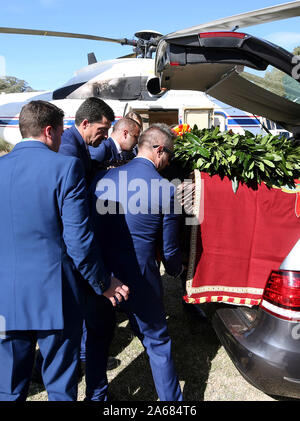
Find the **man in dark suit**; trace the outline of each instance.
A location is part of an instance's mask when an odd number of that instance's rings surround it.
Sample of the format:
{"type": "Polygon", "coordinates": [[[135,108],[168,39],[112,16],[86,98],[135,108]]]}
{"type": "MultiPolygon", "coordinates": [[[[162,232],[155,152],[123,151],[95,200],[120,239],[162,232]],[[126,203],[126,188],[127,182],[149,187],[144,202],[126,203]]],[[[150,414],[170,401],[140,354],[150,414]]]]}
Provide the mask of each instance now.
{"type": "Polygon", "coordinates": [[[89,150],[91,157],[95,164],[100,163],[103,169],[114,165],[126,158],[125,153],[129,154],[137,144],[141,128],[138,122],[130,118],[122,118],[117,121],[113,127],[112,133],[110,137],[102,142],[99,147],[95,148],[90,147],[89,150]]]}
{"type": "Polygon", "coordinates": [[[6,325],[5,335],[0,338],[0,401],[26,400],[34,359],[35,349],[38,342],[43,358],[42,373],[49,400],[77,400],[77,368],[82,322],[82,312],[84,301],[84,284],[96,294],[105,296],[109,303],[115,305],[114,295],[118,299],[127,298],[128,290],[119,280],[111,277],[104,267],[90,227],[85,185],[82,168],[78,159],[57,154],[63,129],[63,111],[52,104],[42,101],[32,101],[22,108],[19,119],[20,129],[23,139],[10,153],[0,158],[0,194],[1,198],[0,215],[0,314],[6,325]],[[83,276],[80,281],[74,276],[75,267],[83,276]]]}
{"type": "MultiPolygon", "coordinates": [[[[76,112],[75,117],[75,125],[64,131],[59,151],[62,155],[77,157],[80,161],[83,167],[85,180],[88,188],[93,178],[94,173],[89,148],[97,148],[102,141],[107,138],[109,129],[115,118],[114,113],[107,103],[100,99],[95,97],[85,99],[76,112]]],[[[80,357],[82,362],[86,362],[86,337],[87,335],[85,322],[84,324],[80,357]]],[[[103,299],[103,310],[107,313],[111,312],[107,302],[103,299]]],[[[41,357],[38,353],[36,367],[38,372],[40,371],[41,361],[41,357]]]]}
{"type": "MultiPolygon", "coordinates": [[[[141,134],[138,145],[139,153],[137,157],[125,165],[99,174],[92,183],[91,192],[93,196],[92,221],[96,238],[100,245],[102,235],[106,238],[105,246],[101,249],[108,269],[130,286],[131,295],[125,305],[121,303],[120,308],[128,314],[132,329],[142,342],[148,355],[157,392],[160,400],[167,401],[183,400],[171,353],[171,340],[168,332],[164,308],[162,285],[159,268],[156,259],[156,249],[162,235],[162,257],[167,273],[174,276],[179,276],[182,270],[181,255],[178,244],[178,224],[180,209],[174,201],[175,186],[161,177],[158,171],[168,165],[173,153],[173,134],[166,125],[155,124],[141,134]]],[[[96,374],[102,372],[94,368],[94,396],[98,397],[104,380],[96,374]]],[[[101,338],[101,331],[97,337],[101,338]]],[[[99,349],[101,344],[99,339],[99,349]]]]}
{"type": "MultiPolygon", "coordinates": [[[[81,162],[87,187],[90,185],[95,170],[92,164],[89,148],[96,149],[103,140],[107,139],[108,135],[108,131],[115,118],[113,111],[107,103],[100,99],[95,97],[85,99],[76,112],[75,117],[75,125],[63,132],[61,144],[59,149],[59,153],[67,156],[77,157],[81,162]]],[[[80,359],[85,367],[87,401],[89,398],[89,380],[92,373],[90,367],[94,358],[101,358],[106,361],[106,355],[101,356],[101,353],[94,357],[93,350],[89,345],[91,336],[98,330],[105,330],[106,333],[105,338],[112,338],[115,325],[115,321],[113,308],[105,298],[96,296],[92,292],[87,295],[86,309],[83,326],[80,355],[80,359]]],[[[39,374],[42,361],[41,355],[39,352],[37,356],[35,370],[35,378],[39,374]]],[[[80,273],[76,275],[80,278],[80,273]]],[[[109,361],[114,364],[113,360],[109,361]]],[[[81,368],[81,375],[83,370],[81,368]]]]}
{"type": "Polygon", "coordinates": [[[83,166],[86,181],[88,186],[93,178],[93,171],[91,158],[89,148],[93,149],[98,147],[101,142],[108,137],[108,131],[115,118],[113,110],[105,102],[98,98],[94,97],[90,97],[84,101],[78,109],[75,115],[75,125],[63,132],[59,153],[69,156],[73,156],[79,158],[83,166]]]}

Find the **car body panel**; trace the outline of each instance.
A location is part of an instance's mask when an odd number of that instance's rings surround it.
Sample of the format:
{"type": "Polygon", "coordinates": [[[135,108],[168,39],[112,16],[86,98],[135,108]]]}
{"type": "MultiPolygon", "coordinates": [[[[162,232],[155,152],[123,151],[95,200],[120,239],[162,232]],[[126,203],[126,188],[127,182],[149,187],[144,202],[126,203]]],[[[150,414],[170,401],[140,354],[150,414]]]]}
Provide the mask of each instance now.
{"type": "Polygon", "coordinates": [[[291,251],[286,258],[285,258],[280,267],[281,270],[300,271],[300,239],[299,239],[291,251]]]}
{"type": "Polygon", "coordinates": [[[231,307],[218,309],[213,317],[213,326],[220,340],[236,367],[246,380],[265,393],[271,395],[299,398],[300,394],[300,375],[299,352],[298,323],[292,323],[280,319],[267,313],[261,309],[257,310],[257,316],[252,325],[248,324],[243,316],[243,309],[231,307]],[[292,329],[296,329],[294,336],[292,329]]]}
{"type": "Polygon", "coordinates": [[[278,123],[287,130],[293,132],[300,130],[296,127],[300,124],[300,104],[292,102],[260,87],[239,76],[236,72],[232,72],[220,85],[214,87],[208,91],[210,95],[224,102],[229,102],[233,106],[239,105],[240,108],[257,115],[262,115],[267,118],[278,123]],[[235,87],[233,91],[233,86],[235,87]]]}
{"type": "MultiPolygon", "coordinates": [[[[300,135],[300,76],[295,73],[296,58],[289,52],[269,42],[244,33],[228,32],[203,33],[201,27],[170,34],[161,39],[158,45],[155,64],[155,71],[160,80],[161,87],[168,89],[200,90],[225,103],[251,113],[265,117],[279,124],[294,135],[300,135]],[[272,65],[277,73],[281,71],[280,88],[261,77],[255,79],[256,73],[265,71],[272,65]],[[253,73],[245,73],[245,67],[250,69],[253,73]]],[[[273,315],[267,308],[257,307],[247,311],[241,307],[226,305],[218,309],[212,318],[213,325],[220,340],[237,368],[249,382],[266,393],[272,395],[300,398],[300,324],[297,320],[286,320],[280,316],[280,310],[273,315]]],[[[299,240],[281,265],[281,269],[300,271],[300,245],[299,240]]],[[[299,313],[294,308],[290,313],[299,313]]]]}
{"type": "MultiPolygon", "coordinates": [[[[248,309],[227,306],[216,310],[212,322],[217,335],[236,367],[247,381],[264,392],[270,395],[300,398],[300,321],[286,320],[269,313],[260,307],[248,309]]],[[[300,264],[299,254],[300,250],[300,239],[295,245],[280,266],[281,270],[295,271],[299,274],[300,264]]]]}
{"type": "Polygon", "coordinates": [[[254,114],[263,116],[278,123],[287,130],[294,133],[300,132],[300,84],[292,76],[298,76],[295,71],[296,58],[292,54],[276,45],[250,35],[230,32],[226,33],[222,33],[186,35],[180,37],[170,36],[164,37],[159,43],[156,56],[155,71],[160,80],[161,87],[169,89],[187,89],[204,91],[215,98],[233,106],[254,114]],[[279,95],[245,78],[244,67],[262,71],[266,70],[270,65],[287,75],[288,80],[283,88],[287,90],[291,89],[287,84],[294,82],[291,90],[295,96],[291,99],[279,95]]]}

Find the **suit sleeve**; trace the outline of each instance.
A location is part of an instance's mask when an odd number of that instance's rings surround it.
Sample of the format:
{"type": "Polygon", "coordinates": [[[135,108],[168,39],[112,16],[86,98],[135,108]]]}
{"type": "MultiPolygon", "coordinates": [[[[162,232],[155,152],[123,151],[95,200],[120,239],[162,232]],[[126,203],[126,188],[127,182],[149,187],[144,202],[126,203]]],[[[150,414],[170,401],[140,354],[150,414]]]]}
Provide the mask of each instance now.
{"type": "Polygon", "coordinates": [[[163,254],[162,259],[167,273],[172,276],[176,276],[180,274],[182,270],[182,258],[179,243],[179,221],[180,215],[176,214],[174,207],[174,191],[172,191],[170,201],[170,207],[167,212],[163,212],[163,254]]]}
{"type": "Polygon", "coordinates": [[[99,146],[95,148],[93,147],[89,147],[90,154],[92,159],[102,163],[110,158],[108,155],[108,150],[104,140],[99,146]]]}
{"type": "Polygon", "coordinates": [[[76,268],[89,283],[97,294],[101,294],[110,286],[110,275],[105,268],[101,255],[94,238],[94,235],[91,229],[87,199],[87,194],[85,186],[83,170],[79,160],[73,158],[67,177],[65,184],[62,208],[63,236],[68,255],[72,258],[76,268]]]}
{"type": "Polygon", "coordinates": [[[71,156],[76,157],[80,159],[78,148],[73,144],[71,143],[65,142],[60,144],[59,153],[64,155],[67,156],[71,156]]]}

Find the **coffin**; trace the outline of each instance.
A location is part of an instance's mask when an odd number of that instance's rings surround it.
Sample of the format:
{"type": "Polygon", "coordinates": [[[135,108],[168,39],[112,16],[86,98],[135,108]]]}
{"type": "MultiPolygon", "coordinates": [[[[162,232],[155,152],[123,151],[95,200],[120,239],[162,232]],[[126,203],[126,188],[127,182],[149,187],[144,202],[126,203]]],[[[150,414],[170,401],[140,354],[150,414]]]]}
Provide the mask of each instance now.
{"type": "Polygon", "coordinates": [[[266,281],[271,270],[279,269],[280,265],[300,237],[300,182],[296,183],[296,189],[284,188],[268,188],[263,184],[255,190],[241,184],[235,194],[231,181],[227,178],[221,179],[218,175],[212,176],[195,170],[192,176],[194,183],[193,212],[195,216],[193,221],[191,217],[184,219],[184,233],[183,238],[188,239],[187,249],[187,273],[185,281],[186,293],[184,300],[189,303],[223,302],[241,305],[259,305],[266,281]]]}

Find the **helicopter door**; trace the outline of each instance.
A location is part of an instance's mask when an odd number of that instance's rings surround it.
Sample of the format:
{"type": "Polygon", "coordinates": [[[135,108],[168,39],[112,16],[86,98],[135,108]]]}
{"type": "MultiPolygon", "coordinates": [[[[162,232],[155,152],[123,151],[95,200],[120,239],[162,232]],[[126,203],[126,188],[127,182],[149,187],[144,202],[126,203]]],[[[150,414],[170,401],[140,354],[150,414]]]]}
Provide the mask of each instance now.
{"type": "Polygon", "coordinates": [[[212,125],[213,111],[212,109],[185,109],[184,112],[184,123],[189,124],[192,128],[195,124],[197,125],[199,129],[207,128],[211,128],[212,125]]]}
{"type": "Polygon", "coordinates": [[[151,125],[155,123],[164,123],[170,126],[179,124],[178,123],[178,109],[172,110],[163,110],[159,109],[161,110],[132,110],[138,112],[141,116],[143,120],[143,129],[145,130],[151,125]]]}
{"type": "Polygon", "coordinates": [[[214,127],[219,127],[221,132],[224,132],[226,129],[227,131],[227,121],[226,116],[224,113],[220,112],[215,112],[214,115],[214,124],[213,122],[214,127]]]}

